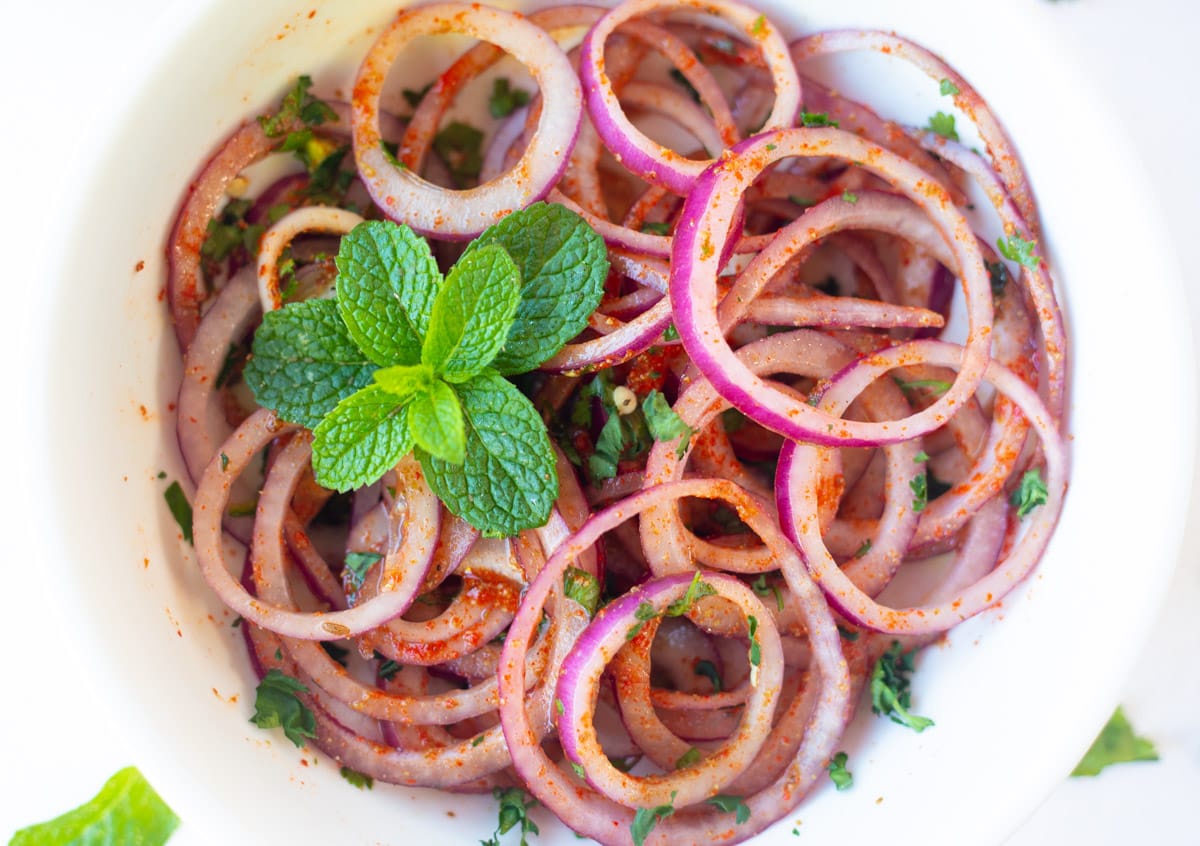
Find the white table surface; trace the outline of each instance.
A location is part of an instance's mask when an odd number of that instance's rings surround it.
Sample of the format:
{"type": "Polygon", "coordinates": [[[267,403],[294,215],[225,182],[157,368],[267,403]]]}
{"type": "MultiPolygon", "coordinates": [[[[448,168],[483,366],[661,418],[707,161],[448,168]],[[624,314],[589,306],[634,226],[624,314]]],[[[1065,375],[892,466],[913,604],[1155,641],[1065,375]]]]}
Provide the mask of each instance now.
{"type": "MultiPolygon", "coordinates": [[[[1121,699],[1137,731],[1156,742],[1162,761],[1113,767],[1094,779],[1066,779],[1006,845],[1023,846],[1070,843],[1115,846],[1166,836],[1166,843],[1200,843],[1193,811],[1200,792],[1200,582],[1200,497],[1193,496],[1190,524],[1167,600],[1121,699]]],[[[10,273],[15,255],[20,284],[22,261],[36,260],[27,222],[43,220],[46,231],[54,226],[55,158],[69,155],[70,145],[88,143],[86,128],[96,105],[87,91],[117,78],[131,43],[163,4],[150,0],[11,2],[0,26],[0,66],[5,82],[0,150],[4,153],[6,195],[0,207],[0,235],[10,273]]],[[[1200,167],[1193,161],[1200,142],[1200,110],[1195,103],[1200,73],[1200,4],[1178,0],[995,0],[1030,4],[1060,35],[1062,49],[1074,53],[1111,102],[1113,120],[1132,136],[1165,213],[1171,236],[1187,259],[1184,268],[1193,327],[1200,327],[1200,278],[1190,251],[1200,227],[1200,167]]],[[[71,673],[71,650],[54,631],[40,631],[31,608],[9,598],[5,604],[9,630],[37,632],[8,644],[4,662],[4,718],[0,725],[0,843],[22,825],[48,818],[89,797],[125,761],[119,744],[84,698],[69,701],[24,683],[49,660],[71,673]]],[[[5,558],[5,584],[38,595],[33,570],[53,563],[5,558]]],[[[17,470],[3,509],[10,531],[20,531],[22,466],[18,448],[17,470]]],[[[3,347],[20,341],[20,299],[7,313],[3,347]]],[[[1129,173],[1096,173],[1096,179],[1112,181],[1115,198],[1129,173]]],[[[986,20],[986,3],[964,3],[964,13],[986,20]]],[[[10,395],[2,428],[9,430],[19,402],[10,395]]],[[[1030,96],[1070,96],[1067,92],[1035,92],[1030,96]]],[[[1136,443],[1118,446],[1136,454],[1136,443]]],[[[1136,549],[1117,552],[1136,558],[1136,549]]]]}

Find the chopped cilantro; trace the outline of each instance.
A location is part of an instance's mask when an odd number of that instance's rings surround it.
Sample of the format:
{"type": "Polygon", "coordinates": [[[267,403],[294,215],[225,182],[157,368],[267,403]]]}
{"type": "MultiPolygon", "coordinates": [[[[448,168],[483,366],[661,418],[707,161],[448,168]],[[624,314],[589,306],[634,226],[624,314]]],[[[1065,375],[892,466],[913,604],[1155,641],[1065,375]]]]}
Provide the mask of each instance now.
{"type": "Polygon", "coordinates": [[[346,667],[346,661],[349,651],[347,648],[342,647],[331,641],[321,641],[320,645],[324,651],[328,654],[331,659],[339,664],[343,667],[346,667]]]}
{"type": "Polygon", "coordinates": [[[164,497],[171,513],[179,527],[183,537],[189,544],[193,542],[193,513],[192,508],[178,481],[173,481],[164,492],[164,497]]]}
{"type": "Polygon", "coordinates": [[[707,660],[702,659],[697,661],[694,667],[694,673],[708,678],[712,685],[714,693],[720,693],[723,689],[723,683],[715,665],[711,662],[707,660]]]}
{"type": "Polygon", "coordinates": [[[359,772],[348,767],[342,766],[339,771],[341,776],[352,785],[361,790],[364,789],[369,790],[373,788],[374,780],[371,776],[359,772]]]}
{"type": "Polygon", "coordinates": [[[259,116],[258,121],[267,136],[273,138],[283,136],[300,125],[311,127],[338,120],[338,116],[328,104],[308,93],[312,85],[311,77],[304,75],[298,77],[294,86],[283,97],[278,111],[273,115],[259,116]]]}
{"type": "Polygon", "coordinates": [[[853,556],[856,558],[862,558],[869,552],[872,546],[872,540],[868,538],[869,539],[865,539],[853,556]]]}
{"type": "Polygon", "coordinates": [[[703,757],[701,750],[696,747],[691,747],[675,761],[675,770],[680,770],[688,768],[701,761],[703,757]]]}
{"type": "Polygon", "coordinates": [[[431,81],[419,90],[409,89],[403,89],[403,96],[409,106],[415,109],[420,104],[424,97],[432,87],[433,83],[431,81]]]}
{"type": "Polygon", "coordinates": [[[594,615],[599,604],[601,587],[597,578],[587,571],[573,566],[566,569],[563,578],[565,596],[579,603],[587,612],[589,617],[594,615]]]}
{"type": "Polygon", "coordinates": [[[930,131],[949,140],[958,141],[959,137],[955,125],[955,116],[939,111],[930,118],[926,128],[930,131]]]}
{"type": "Polygon", "coordinates": [[[647,221],[642,223],[640,231],[662,236],[670,235],[671,225],[666,222],[659,222],[647,221]]]}
{"type": "Polygon", "coordinates": [[[635,610],[635,618],[638,622],[626,633],[626,640],[630,641],[636,638],[640,634],[644,627],[646,622],[655,619],[658,615],[651,603],[644,601],[639,604],[635,610]]]}
{"type": "Polygon", "coordinates": [[[315,738],[315,716],[299,698],[298,694],[308,692],[308,688],[301,682],[284,674],[280,670],[273,668],[264,677],[257,688],[254,714],[250,721],[264,729],[282,727],[285,734],[297,747],[304,747],[304,738],[315,738]]]}
{"type": "Polygon", "coordinates": [[[941,79],[939,89],[942,96],[954,96],[959,94],[960,90],[952,81],[947,78],[941,79]]]}
{"type": "Polygon", "coordinates": [[[1010,236],[998,238],[997,245],[999,252],[1006,258],[1030,269],[1037,268],[1042,259],[1033,253],[1037,241],[1026,241],[1016,234],[1010,236]]]}
{"type": "Polygon", "coordinates": [[[676,792],[671,793],[671,803],[661,805],[651,808],[638,808],[631,826],[631,836],[634,846],[643,846],[645,840],[653,830],[659,820],[672,816],[675,812],[673,805],[676,792]]]}
{"type": "Polygon", "coordinates": [[[799,118],[800,125],[804,127],[839,127],[839,122],[829,117],[828,113],[812,113],[805,111],[801,111],[799,118]]]}
{"type": "Polygon", "coordinates": [[[458,121],[453,121],[435,135],[432,146],[434,151],[448,168],[457,187],[464,188],[479,177],[483,162],[481,146],[484,136],[482,131],[468,124],[458,121]]]}
{"type": "Polygon", "coordinates": [[[856,204],[858,200],[858,195],[848,190],[844,190],[842,196],[843,201],[852,204],[856,204]]]}
{"type": "Polygon", "coordinates": [[[526,800],[526,793],[518,788],[502,788],[498,787],[493,789],[493,796],[499,802],[498,823],[496,830],[491,838],[480,842],[481,846],[500,846],[500,839],[502,835],[519,825],[521,835],[520,846],[528,846],[527,835],[540,833],[538,827],[528,816],[528,811],[538,805],[537,799],[526,800]]]}
{"type": "Polygon", "coordinates": [[[773,595],[778,609],[781,613],[784,609],[784,604],[782,595],[777,585],[773,584],[768,584],[766,574],[760,574],[750,585],[755,594],[763,598],[773,595]]]}
{"type": "Polygon", "coordinates": [[[749,662],[753,668],[761,665],[761,646],[757,637],[758,621],[754,614],[747,617],[750,644],[749,649],[749,662]]]}
{"type": "Polygon", "coordinates": [[[925,472],[911,478],[909,485],[912,492],[912,508],[915,513],[919,513],[924,510],[928,502],[928,480],[925,472]]]}
{"type": "Polygon", "coordinates": [[[1016,507],[1018,517],[1023,518],[1029,514],[1034,508],[1045,504],[1048,500],[1048,490],[1038,469],[1034,468],[1025,472],[1018,487],[1013,491],[1010,500],[1011,504],[1016,507]]]}
{"type": "Polygon", "coordinates": [[[493,83],[493,89],[489,99],[489,111],[494,118],[503,118],[512,114],[516,109],[529,103],[530,99],[529,92],[519,88],[512,88],[507,77],[497,77],[493,83]]]}
{"type": "Polygon", "coordinates": [[[685,616],[692,608],[694,604],[698,599],[716,594],[716,590],[710,585],[702,580],[702,572],[697,569],[684,596],[668,605],[663,612],[664,616],[673,617],[685,616]]]}
{"type": "Polygon", "coordinates": [[[735,813],[735,823],[739,825],[744,824],[750,817],[750,808],[744,801],[743,797],[724,794],[719,794],[705,800],[706,804],[712,805],[724,813],[735,813]]]}
{"type": "Polygon", "coordinates": [[[857,641],[860,635],[860,632],[837,625],[838,631],[842,639],[852,643],[857,641]]]}
{"type": "Polygon", "coordinates": [[[830,761],[827,766],[830,777],[838,791],[842,791],[850,789],[853,784],[853,777],[846,767],[848,760],[848,755],[844,752],[838,752],[830,761]]]}
{"type": "Polygon", "coordinates": [[[899,641],[893,641],[892,645],[877,662],[873,670],[870,682],[872,709],[874,713],[889,716],[892,721],[910,728],[918,733],[935,724],[931,719],[913,714],[908,710],[911,706],[911,675],[914,670],[914,651],[904,652],[899,641]]]}

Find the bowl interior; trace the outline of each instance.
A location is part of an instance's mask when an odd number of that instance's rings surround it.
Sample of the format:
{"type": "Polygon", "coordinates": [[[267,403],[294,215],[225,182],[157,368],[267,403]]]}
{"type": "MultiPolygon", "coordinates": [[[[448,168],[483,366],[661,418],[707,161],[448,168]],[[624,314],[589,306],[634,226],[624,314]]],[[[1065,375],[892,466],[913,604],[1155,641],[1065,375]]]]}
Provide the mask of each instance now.
{"type": "MultiPolygon", "coordinates": [[[[288,14],[273,5],[211,0],[200,13],[167,21],[165,48],[117,112],[101,163],[79,201],[69,254],[37,306],[46,321],[52,389],[42,410],[46,492],[74,490],[83,478],[93,488],[90,507],[55,525],[57,595],[97,694],[127,731],[130,753],[184,819],[178,842],[272,842],[299,832],[306,842],[376,843],[418,834],[471,843],[490,835],[496,820],[493,800],[377,785],[371,792],[352,789],[324,756],[249,725],[255,683],[231,615],[209,593],[162,499],[168,482],[186,477],[176,448],[173,411],[180,365],[163,301],[165,239],[182,191],[200,163],[232,126],[266,109],[298,73],[311,73],[322,93],[346,92],[367,43],[396,10],[394,1],[332,0],[288,14]]],[[[1060,528],[1039,571],[996,609],[964,625],[921,659],[913,699],[938,725],[921,736],[861,713],[846,741],[856,788],[837,794],[827,785],[757,842],[791,842],[794,826],[812,843],[918,832],[927,844],[999,841],[1070,768],[1109,708],[1175,560],[1189,479],[1194,410],[1184,303],[1149,203],[1134,179],[1122,187],[1122,237],[1110,238],[1109,202],[1098,168],[1133,159],[1071,67],[1014,4],[993,7],[988,27],[973,23],[949,0],[902,8],[882,0],[855,0],[800,10],[788,0],[756,3],[791,35],[839,25],[894,29],[934,49],[959,68],[992,103],[1022,152],[1042,206],[1047,241],[1065,297],[1073,341],[1074,478],[1060,528]],[[1113,445],[1128,444],[1128,422],[1109,407],[1116,387],[1176,399],[1149,444],[1138,444],[1140,489],[1159,492],[1134,503],[1114,492],[1113,445]],[[1124,285],[1133,278],[1155,304],[1155,320],[1131,326],[1122,306],[1124,285]],[[1015,43],[1039,62],[1014,60],[1015,43]],[[1154,369],[1138,366],[1153,349],[1154,369]]],[[[885,115],[922,125],[933,111],[947,108],[933,81],[865,55],[837,67],[850,91],[868,94],[885,115]]],[[[542,843],[574,843],[576,838],[541,812],[542,843]]]]}

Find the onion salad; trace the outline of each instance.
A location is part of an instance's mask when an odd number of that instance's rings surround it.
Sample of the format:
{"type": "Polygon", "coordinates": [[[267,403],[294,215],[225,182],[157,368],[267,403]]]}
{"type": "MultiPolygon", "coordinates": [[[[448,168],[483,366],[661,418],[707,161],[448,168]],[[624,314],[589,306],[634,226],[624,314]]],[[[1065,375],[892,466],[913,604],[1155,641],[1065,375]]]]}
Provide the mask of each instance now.
{"type": "Polygon", "coordinates": [[[916,650],[1003,600],[1041,561],[1068,488],[1069,349],[1032,187],[999,118],[964,77],[928,49],[891,33],[847,29],[792,37],[756,9],[736,0],[627,0],[615,6],[561,5],[528,14],[454,1],[407,7],[378,32],[350,85],[300,77],[271,108],[231,130],[189,183],[168,238],[167,303],[183,363],[176,427],[193,509],[182,525],[205,582],[235,616],[259,684],[254,722],[324,750],[357,785],[373,781],[495,794],[502,812],[492,844],[519,825],[522,841],[538,829],[525,812],[541,804],[580,835],[611,846],[746,841],[791,814],[817,786],[851,787],[854,758],[842,735],[858,707],[880,715],[875,731],[929,730],[910,681],[916,650]],[[941,108],[923,127],[890,119],[888,102],[860,102],[818,75],[822,57],[868,50],[920,71],[941,108]],[[477,41],[433,76],[413,79],[390,70],[415,39],[448,33],[477,41]]]}

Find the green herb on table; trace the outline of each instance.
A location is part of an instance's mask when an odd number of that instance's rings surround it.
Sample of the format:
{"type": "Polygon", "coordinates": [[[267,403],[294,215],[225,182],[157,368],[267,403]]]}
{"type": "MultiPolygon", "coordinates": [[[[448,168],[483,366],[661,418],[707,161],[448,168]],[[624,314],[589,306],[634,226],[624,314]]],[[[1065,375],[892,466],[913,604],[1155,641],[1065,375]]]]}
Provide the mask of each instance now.
{"type": "Polygon", "coordinates": [[[259,403],[287,421],[314,429],[313,466],[319,484],[342,492],[372,483],[414,450],[432,489],[451,511],[490,536],[509,535],[543,524],[558,491],[553,455],[544,423],[530,401],[506,377],[536,368],[581,330],[600,299],[608,266],[603,241],[581,218],[561,206],[537,203],[504,219],[473,242],[443,280],[426,241],[406,227],[383,221],[365,221],[343,238],[336,261],[336,298],[298,302],[267,314],[256,334],[244,377],[259,403]]]}
{"type": "Polygon", "coordinates": [[[1152,742],[1136,735],[1122,708],[1118,706],[1087,752],[1071,774],[1076,777],[1097,775],[1105,768],[1118,763],[1153,761],[1159,760],[1158,754],[1152,742]]]}
{"type": "Polygon", "coordinates": [[[167,842],[181,821],[136,768],[126,767],[110,777],[95,797],[79,807],[51,820],[18,830],[9,841],[9,846],[74,846],[78,844],[135,844],[139,846],[159,846],[167,842]]]}

